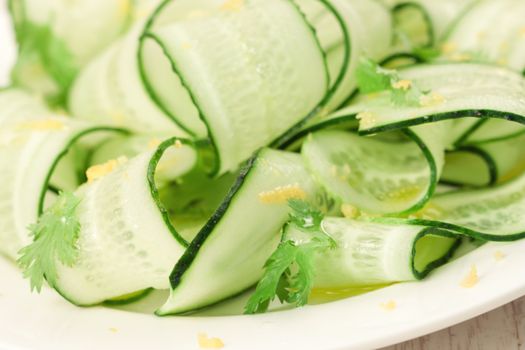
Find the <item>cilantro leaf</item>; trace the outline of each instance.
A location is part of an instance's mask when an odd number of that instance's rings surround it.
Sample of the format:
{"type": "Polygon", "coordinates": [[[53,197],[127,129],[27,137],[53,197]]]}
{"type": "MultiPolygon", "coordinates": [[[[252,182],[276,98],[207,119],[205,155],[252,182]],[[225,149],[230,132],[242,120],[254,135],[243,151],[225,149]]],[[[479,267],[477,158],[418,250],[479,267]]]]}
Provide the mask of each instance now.
{"type": "Polygon", "coordinates": [[[359,65],[356,72],[356,77],[359,89],[361,93],[372,93],[384,91],[390,89],[391,83],[391,72],[382,68],[376,63],[368,58],[362,57],[360,60],[359,65]]]}
{"type": "Polygon", "coordinates": [[[421,97],[425,95],[418,87],[413,85],[407,89],[401,89],[391,88],[391,101],[394,105],[399,106],[413,106],[415,107],[420,106],[421,97]]]}
{"type": "Polygon", "coordinates": [[[281,303],[287,303],[294,304],[298,307],[306,304],[314,283],[315,271],[315,261],[317,254],[326,250],[336,248],[336,242],[322,231],[320,226],[324,215],[306,202],[299,200],[290,200],[289,205],[292,210],[290,217],[290,226],[285,231],[292,230],[295,237],[285,237],[276,250],[266,262],[264,275],[258,284],[255,292],[250,298],[245,308],[245,313],[249,314],[265,312],[268,308],[271,301],[277,297],[281,303]]]}
{"type": "Polygon", "coordinates": [[[270,302],[274,299],[279,288],[280,301],[287,301],[286,290],[288,283],[283,277],[295,259],[297,252],[297,246],[291,241],[282,242],[265,264],[265,273],[258,284],[257,289],[248,302],[245,308],[245,313],[250,314],[263,312],[267,310],[270,302]]]}
{"type": "Polygon", "coordinates": [[[396,71],[383,68],[379,65],[371,60],[366,58],[362,58],[357,70],[357,80],[359,89],[361,93],[372,93],[386,91],[390,92],[390,99],[392,104],[399,106],[419,106],[421,98],[426,94],[411,81],[401,79],[396,71]]]}
{"type": "Polygon", "coordinates": [[[311,244],[307,244],[302,247],[296,252],[295,261],[297,272],[289,277],[290,283],[288,290],[290,292],[287,302],[295,305],[299,307],[303,306],[307,303],[309,295],[313,287],[315,272],[314,260],[316,249],[321,247],[311,244]]]}
{"type": "Polygon", "coordinates": [[[24,277],[30,279],[31,290],[41,291],[44,279],[46,279],[51,287],[55,286],[58,278],[57,275],[56,264],[59,262],[67,266],[73,266],[78,257],[77,241],[79,236],[80,228],[80,224],[75,215],[76,209],[80,201],[72,192],[62,192],[55,204],[48,209],[39,219],[37,223],[29,227],[34,240],[31,244],[25,247],[20,250],[20,257],[17,262],[23,270],[24,277]]]}
{"type": "Polygon", "coordinates": [[[304,201],[296,199],[292,199],[287,202],[292,211],[289,216],[291,222],[295,224],[299,227],[305,229],[316,229],[319,227],[322,220],[324,216],[322,212],[314,208],[308,203],[304,201]]]}

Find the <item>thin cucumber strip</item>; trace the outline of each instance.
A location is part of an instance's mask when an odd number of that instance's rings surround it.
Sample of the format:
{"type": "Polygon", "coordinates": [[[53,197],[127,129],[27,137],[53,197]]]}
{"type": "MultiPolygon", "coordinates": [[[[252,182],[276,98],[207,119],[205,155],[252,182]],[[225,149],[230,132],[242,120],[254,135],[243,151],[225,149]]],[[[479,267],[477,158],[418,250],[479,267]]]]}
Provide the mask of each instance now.
{"type": "MultiPolygon", "coordinates": [[[[333,239],[337,244],[335,249],[321,251],[317,255],[315,261],[315,271],[314,288],[333,289],[358,286],[364,286],[383,285],[398,282],[413,281],[422,279],[435,268],[447,262],[460,243],[457,237],[448,231],[421,226],[403,225],[390,225],[359,221],[342,218],[326,217],[321,224],[321,230],[333,239]]],[[[282,237],[300,244],[306,235],[293,225],[287,225],[282,237]]]]}
{"type": "Polygon", "coordinates": [[[525,152],[522,146],[525,142],[525,135],[521,135],[516,137],[507,138],[503,140],[462,147],[447,156],[445,171],[442,179],[450,183],[478,186],[485,186],[508,181],[520,175],[525,169],[525,152]]]}
{"type": "Polygon", "coordinates": [[[395,45],[408,51],[412,51],[413,48],[434,46],[436,40],[432,20],[427,10],[420,4],[416,2],[405,2],[397,5],[392,9],[393,13],[394,23],[396,29],[395,33],[396,39],[395,45]]]}
{"type": "Polygon", "coordinates": [[[515,70],[522,73],[525,68],[525,58],[522,54],[525,50],[525,39],[522,30],[525,25],[525,20],[520,15],[525,9],[523,2],[514,0],[505,0],[501,1],[480,1],[478,5],[473,7],[455,27],[447,38],[446,49],[442,59],[447,60],[478,60],[495,63],[515,70]],[[494,22],[499,22],[499,26],[490,26],[494,22]]]}
{"type": "Polygon", "coordinates": [[[78,1],[68,4],[58,0],[45,1],[33,0],[19,0],[17,5],[11,5],[19,47],[19,57],[13,72],[13,81],[36,92],[44,94],[52,103],[63,103],[65,99],[65,94],[79,70],[97,54],[126,30],[132,18],[133,10],[133,0],[114,1],[96,0],[78,1]]]}
{"type": "Polygon", "coordinates": [[[344,74],[337,88],[333,93],[325,107],[326,111],[336,110],[339,106],[344,105],[355,89],[356,85],[355,74],[360,58],[364,55],[376,60],[380,60],[387,56],[390,46],[393,25],[392,20],[387,8],[376,1],[366,1],[350,2],[342,0],[331,0],[327,1],[344,21],[342,29],[344,37],[343,41],[345,46],[344,55],[343,62],[349,65],[342,71],[344,74]],[[374,16],[369,16],[370,13],[374,13],[374,16]],[[350,50],[350,54],[348,57],[348,50],[350,50]]]}
{"type": "Polygon", "coordinates": [[[104,304],[105,305],[112,307],[128,305],[139,301],[142,300],[151,294],[151,293],[155,290],[151,288],[140,291],[131,294],[130,295],[126,295],[109,300],[105,301],[104,304]]]}
{"type": "MultiPolygon", "coordinates": [[[[217,178],[209,178],[209,172],[210,168],[203,156],[191,170],[182,176],[177,177],[175,172],[180,172],[180,168],[172,166],[180,161],[177,153],[165,152],[161,159],[155,173],[155,182],[158,188],[161,201],[167,207],[171,223],[183,238],[190,242],[198,231],[205,223],[219,205],[227,191],[238,175],[234,173],[229,173],[217,178]]],[[[93,165],[103,164],[112,159],[117,159],[123,156],[131,158],[143,152],[157,148],[160,142],[157,137],[141,135],[113,137],[99,146],[95,152],[90,156],[89,163],[93,165]]],[[[207,145],[195,145],[201,154],[205,154],[207,145]]]]}
{"type": "Polygon", "coordinates": [[[160,141],[166,139],[169,137],[161,138],[151,135],[133,135],[129,136],[123,135],[112,138],[101,144],[97,148],[89,157],[89,166],[92,166],[104,163],[112,159],[116,159],[123,156],[128,158],[132,158],[143,152],[154,150],[163,142],[160,141]]]}
{"type": "MultiPolygon", "coordinates": [[[[128,27],[133,11],[133,0],[124,0],[120,2],[109,2],[101,0],[81,0],[71,4],[67,4],[59,0],[54,0],[43,2],[36,0],[22,0],[25,12],[24,22],[37,25],[49,27],[55,36],[61,40],[73,56],[76,64],[83,65],[119,36],[128,27]]],[[[29,35],[34,34],[30,31],[22,34],[29,35]]]]}
{"type": "Polygon", "coordinates": [[[177,231],[170,221],[168,210],[160,200],[159,191],[155,179],[156,170],[162,166],[162,156],[172,154],[177,157],[177,162],[170,164],[174,177],[182,176],[196,165],[198,154],[192,142],[182,140],[170,139],[160,145],[157,149],[144,152],[125,162],[121,162],[118,167],[111,172],[79,188],[75,194],[82,200],[76,211],[81,228],[77,244],[79,255],[75,264],[70,267],[59,265],[57,291],[66,298],[77,305],[91,305],[149,288],[164,289],[169,287],[168,277],[172,267],[184,251],[188,243],[177,231]]]}
{"type": "Polygon", "coordinates": [[[57,193],[64,191],[73,191],[83,183],[82,178],[79,174],[79,172],[85,172],[86,168],[82,169],[85,165],[84,158],[87,153],[84,148],[80,144],[80,142],[77,142],[68,148],[68,152],[59,161],[53,171],[53,174],[49,181],[49,187],[57,189],[57,193]]]}
{"type": "MultiPolygon", "coordinates": [[[[396,69],[414,65],[423,62],[422,58],[415,54],[411,53],[401,52],[396,52],[398,53],[393,53],[388,56],[381,61],[380,65],[386,68],[392,69],[396,69]]],[[[348,104],[351,104],[352,100],[350,100],[348,104]]]]}
{"type": "Polygon", "coordinates": [[[498,186],[480,189],[473,189],[454,191],[435,196],[423,210],[408,219],[386,218],[374,218],[373,221],[392,224],[403,223],[439,228],[451,231],[476,239],[487,241],[514,241],[525,237],[525,221],[522,214],[525,207],[524,195],[525,191],[525,175],[521,173],[519,177],[498,186]]]}
{"type": "Polygon", "coordinates": [[[346,26],[336,9],[327,1],[323,1],[301,0],[296,2],[300,9],[304,14],[308,22],[314,29],[320,45],[326,57],[329,73],[331,90],[335,91],[336,87],[341,83],[341,80],[345,74],[345,70],[348,69],[348,60],[350,56],[350,44],[346,26]]]}
{"type": "Polygon", "coordinates": [[[491,156],[479,149],[474,147],[463,147],[446,154],[445,165],[441,179],[443,183],[462,186],[487,186],[493,184],[497,181],[498,175],[497,167],[491,156]]]}
{"type": "Polygon", "coordinates": [[[459,147],[464,144],[469,137],[478,129],[490,119],[485,118],[479,119],[481,118],[469,117],[463,117],[455,120],[455,125],[451,133],[450,139],[454,147],[459,147]]]}
{"type": "MultiPolygon", "coordinates": [[[[88,166],[96,166],[121,157],[132,158],[144,152],[156,150],[162,142],[158,136],[134,135],[121,135],[123,136],[111,138],[104,142],[93,152],[89,155],[88,166]]],[[[156,186],[160,188],[181,176],[181,166],[177,164],[186,153],[180,151],[176,152],[171,149],[164,152],[155,173],[156,186]]],[[[199,168],[198,173],[207,174],[207,169],[201,164],[196,164],[184,171],[190,172],[195,167],[199,168]]],[[[200,152],[204,152],[205,145],[194,145],[200,152]]]]}
{"type": "Polygon", "coordinates": [[[525,150],[523,146],[525,143],[525,135],[522,135],[500,141],[482,144],[473,147],[480,149],[489,155],[493,160],[497,169],[497,183],[502,183],[510,180],[522,174],[525,169],[525,150]]]}
{"type": "Polygon", "coordinates": [[[23,90],[15,88],[11,88],[0,91],[0,128],[3,128],[6,124],[27,120],[33,120],[41,117],[42,119],[50,117],[52,113],[47,107],[43,101],[39,101],[35,96],[23,90]]]}
{"type": "Polygon", "coordinates": [[[493,119],[492,120],[488,120],[470,134],[462,144],[467,145],[473,145],[487,143],[504,140],[506,139],[525,134],[525,126],[517,123],[509,123],[505,120],[493,119]]]}
{"type": "Polygon", "coordinates": [[[406,1],[394,1],[393,12],[394,17],[397,23],[397,29],[414,44],[421,46],[434,46],[440,43],[440,42],[457,20],[461,19],[478,0],[446,0],[442,1],[424,0],[414,0],[406,1]]]}
{"type": "Polygon", "coordinates": [[[315,201],[317,190],[309,175],[304,168],[300,156],[296,154],[265,149],[248,163],[220,207],[191,243],[182,257],[177,263],[170,277],[172,290],[168,300],[156,313],[162,315],[191,311],[214,303],[242,292],[255,284],[262,275],[264,263],[279,242],[279,231],[287,219],[290,210],[287,203],[288,198],[302,199],[315,201]],[[239,230],[233,230],[232,227],[243,227],[239,230]]]}
{"type": "Polygon", "coordinates": [[[368,112],[360,124],[360,132],[367,134],[396,129],[448,119],[467,117],[503,119],[521,124],[525,124],[525,101],[522,97],[525,92],[525,82],[521,76],[509,70],[488,65],[465,63],[463,64],[445,64],[423,65],[401,70],[400,74],[405,79],[412,80],[425,91],[429,90],[434,93],[429,96],[430,100],[417,107],[392,106],[387,95],[381,95],[374,99],[356,106],[349,107],[345,112],[350,115],[364,111],[368,112]]]}
{"type": "Polygon", "coordinates": [[[181,21],[207,17],[217,12],[224,2],[219,0],[179,1],[163,0],[159,5],[145,24],[140,38],[138,58],[139,68],[142,81],[149,96],[163,113],[171,119],[188,134],[197,137],[204,137],[207,133],[206,127],[200,119],[199,111],[192,101],[192,97],[178,74],[174,74],[172,64],[166,56],[164,44],[157,41],[155,36],[147,35],[151,28],[156,25],[164,25],[174,21],[181,21]],[[155,86],[150,81],[155,81],[155,86]]]}
{"type": "Polygon", "coordinates": [[[16,122],[9,125],[4,125],[0,133],[0,167],[4,169],[1,175],[4,183],[13,184],[9,186],[3,186],[0,197],[1,227],[0,239],[1,245],[0,252],[12,259],[16,259],[18,250],[32,241],[27,227],[37,220],[43,209],[46,193],[53,174],[61,159],[78,140],[86,135],[99,131],[114,131],[109,129],[74,121],[60,117],[44,119],[37,119],[30,121],[16,122]]]}
{"type": "Polygon", "coordinates": [[[187,133],[170,120],[149,97],[141,80],[140,73],[137,68],[138,64],[137,52],[139,36],[141,32],[141,25],[137,24],[125,37],[115,43],[93,61],[84,69],[76,80],[71,90],[69,98],[69,108],[75,117],[101,124],[109,124],[119,127],[124,126],[138,133],[167,134],[174,136],[186,136],[187,133]]]}
{"type": "Polygon", "coordinates": [[[236,173],[229,173],[217,178],[211,178],[199,167],[189,172],[176,181],[166,181],[167,177],[166,170],[170,170],[170,166],[165,166],[161,163],[158,168],[156,175],[156,183],[163,187],[159,188],[159,195],[162,202],[168,209],[169,218],[179,234],[189,242],[194,238],[214,213],[219,207],[228,191],[239,175],[236,173]]]}
{"type": "MultiPolygon", "coordinates": [[[[382,133],[380,138],[364,138],[354,134],[342,131],[318,131],[308,136],[303,144],[302,153],[308,169],[325,188],[331,196],[343,204],[352,204],[364,212],[376,214],[401,215],[421,209],[432,196],[435,190],[444,166],[444,152],[448,145],[448,134],[453,126],[451,120],[437,123],[417,126],[403,130],[406,136],[404,140],[389,141],[382,133]]],[[[329,127],[340,128],[347,125],[338,123],[338,116],[330,118],[331,124],[326,121],[305,130],[309,132],[329,127]]],[[[343,116],[343,121],[348,118],[343,116]]]]}
{"type": "Polygon", "coordinates": [[[356,79],[355,75],[359,60],[363,55],[380,60],[384,58],[388,58],[390,43],[392,36],[392,19],[383,5],[378,2],[365,1],[348,3],[340,0],[334,1],[324,0],[323,2],[334,15],[341,28],[342,44],[331,47],[331,51],[326,53],[329,70],[331,74],[331,89],[322,104],[323,108],[305,121],[297,125],[286,134],[276,140],[271,146],[286,148],[297,140],[297,134],[304,136],[303,131],[313,125],[317,125],[320,119],[324,119],[330,112],[348,104],[356,94],[356,79]],[[372,10],[379,15],[371,21],[362,21],[372,10]],[[335,67],[342,60],[338,77],[333,81],[335,67]]]}
{"type": "Polygon", "coordinates": [[[463,145],[493,141],[513,137],[521,133],[523,129],[525,106],[521,97],[525,91],[523,77],[509,70],[488,65],[476,64],[457,64],[446,64],[422,65],[400,70],[401,77],[411,81],[425,91],[431,91],[426,101],[422,100],[419,106],[393,106],[387,93],[383,94],[358,97],[352,105],[324,118],[315,119],[302,130],[289,138],[293,141],[309,131],[332,125],[351,122],[361,113],[362,118],[360,123],[361,133],[370,134],[384,131],[404,129],[411,126],[430,123],[441,120],[454,119],[454,126],[450,130],[448,138],[448,150],[463,145]],[[490,118],[501,119],[487,124],[490,118]],[[518,123],[508,123],[509,119],[518,123]]]}
{"type": "MultiPolygon", "coordinates": [[[[292,3],[281,0],[247,2],[235,11],[228,9],[220,10],[208,17],[179,21],[173,21],[166,24],[155,25],[155,16],[146,30],[140,56],[144,61],[152,44],[160,46],[163,50],[157,50],[158,55],[164,52],[164,59],[171,63],[153,66],[146,61],[142,64],[144,76],[153,91],[160,91],[162,87],[151,73],[151,69],[171,68],[154,76],[164,79],[176,79],[171,86],[185,86],[208,129],[209,136],[214,144],[220,161],[218,173],[234,169],[257,149],[269,143],[312,112],[326,95],[328,83],[325,61],[316,38],[300,12],[292,3]],[[294,91],[296,95],[293,99],[282,91],[294,91]],[[259,33],[266,33],[263,41],[259,33]]],[[[180,108],[185,108],[187,99],[183,99],[180,108]]],[[[175,113],[175,107],[169,108],[164,102],[164,107],[175,113]]],[[[158,14],[162,19],[162,10],[158,14]]]]}
{"type": "Polygon", "coordinates": [[[389,142],[360,136],[347,132],[334,130],[316,132],[307,137],[302,149],[303,158],[308,169],[320,183],[325,187],[329,194],[343,204],[350,204],[367,213],[382,214],[394,214],[417,210],[424,205],[432,193],[436,181],[431,174],[436,172],[435,161],[430,153],[424,154],[417,144],[409,141],[401,142],[389,142]]]}

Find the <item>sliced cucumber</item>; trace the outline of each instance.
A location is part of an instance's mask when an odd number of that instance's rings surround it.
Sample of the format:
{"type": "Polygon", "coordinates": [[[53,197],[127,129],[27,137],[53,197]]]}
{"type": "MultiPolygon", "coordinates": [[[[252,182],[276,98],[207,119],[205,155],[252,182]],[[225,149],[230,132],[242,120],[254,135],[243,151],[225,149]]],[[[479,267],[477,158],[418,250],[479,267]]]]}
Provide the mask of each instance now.
{"type": "Polygon", "coordinates": [[[501,1],[480,1],[460,20],[447,37],[447,50],[444,54],[443,59],[447,60],[479,60],[494,63],[511,68],[521,73],[525,68],[525,37],[522,32],[525,25],[525,21],[521,15],[525,9],[525,5],[522,1],[510,0],[501,1]],[[490,24],[498,23],[497,27],[490,24]]]}
{"type": "Polygon", "coordinates": [[[492,119],[486,121],[470,134],[462,144],[467,145],[473,145],[494,142],[516,137],[517,136],[525,134],[525,128],[522,124],[516,123],[509,123],[503,119],[492,119]]]}
{"type": "Polygon", "coordinates": [[[55,103],[64,102],[64,94],[80,69],[84,66],[97,54],[126,30],[132,18],[133,12],[133,0],[112,1],[98,0],[89,0],[70,2],[62,0],[41,1],[37,0],[19,0],[10,2],[20,49],[18,61],[13,72],[13,79],[15,83],[43,94],[55,103]]]}
{"type": "Polygon", "coordinates": [[[520,174],[525,170],[525,151],[522,146],[525,142],[525,135],[520,135],[516,137],[506,138],[500,141],[489,142],[460,148],[447,156],[445,171],[442,178],[447,181],[453,183],[480,186],[492,185],[492,184],[505,182],[514,178],[520,174]]]}
{"type": "MultiPolygon", "coordinates": [[[[444,64],[422,65],[411,68],[403,69],[400,73],[404,79],[412,80],[425,91],[430,90],[435,94],[430,96],[434,102],[417,107],[400,107],[391,105],[389,96],[383,95],[369,102],[365,102],[360,105],[349,107],[346,112],[350,115],[366,110],[369,117],[362,121],[360,129],[362,133],[370,134],[388,130],[404,128],[415,125],[429,123],[441,120],[467,117],[503,119],[525,125],[525,101],[522,97],[525,92],[525,82],[521,76],[509,70],[488,65],[469,63],[459,64],[444,64]]],[[[512,126],[510,132],[503,132],[499,134],[499,138],[515,135],[516,129],[512,126]]]]}
{"type": "Polygon", "coordinates": [[[396,29],[396,46],[403,48],[407,51],[411,51],[415,48],[420,47],[426,47],[433,46],[436,40],[434,32],[434,28],[432,24],[431,19],[426,9],[420,4],[416,2],[407,2],[396,5],[393,9],[394,22],[396,29]]]}
{"type": "Polygon", "coordinates": [[[525,220],[521,214],[525,207],[524,195],[525,191],[525,175],[521,174],[516,179],[494,187],[478,189],[471,189],[447,192],[434,197],[425,208],[408,219],[390,218],[372,218],[373,221],[392,224],[405,223],[438,228],[448,230],[472,238],[485,241],[514,241],[525,237],[525,220]]]}
{"type": "Polygon", "coordinates": [[[401,1],[394,1],[393,10],[393,14],[396,21],[398,34],[401,36],[401,42],[408,40],[409,48],[414,48],[428,46],[435,46],[441,42],[451,28],[455,26],[456,22],[464,16],[478,0],[444,0],[440,1],[426,0],[403,0],[401,1]]]}
{"type": "Polygon", "coordinates": [[[23,90],[14,88],[0,90],[0,128],[7,124],[25,120],[33,120],[39,118],[47,118],[52,115],[51,111],[46,107],[44,102],[39,100],[33,95],[23,90]]]}
{"type": "Polygon", "coordinates": [[[373,59],[380,60],[387,56],[389,52],[393,26],[392,19],[386,7],[382,6],[379,2],[371,0],[350,2],[343,0],[332,0],[328,2],[339,15],[343,21],[343,29],[345,50],[336,51],[335,53],[342,57],[343,64],[348,64],[348,67],[344,67],[343,74],[340,82],[330,98],[326,106],[326,111],[331,111],[346,103],[348,99],[356,88],[356,82],[355,73],[359,63],[359,59],[364,55],[373,59]],[[374,13],[374,16],[369,16],[370,13],[374,13]],[[348,57],[348,50],[351,51],[348,57]]]}
{"type": "Polygon", "coordinates": [[[126,36],[114,44],[85,68],[74,83],[69,99],[69,106],[74,116],[97,123],[110,124],[117,126],[125,126],[138,133],[165,134],[180,136],[186,136],[185,132],[167,118],[149,97],[142,83],[138,69],[137,50],[141,27],[138,23],[126,36]]]}
{"type": "Polygon", "coordinates": [[[332,197],[336,198],[342,203],[351,204],[368,213],[395,213],[402,212],[418,204],[427,194],[431,179],[429,163],[417,145],[410,141],[400,142],[387,142],[371,138],[360,137],[354,133],[335,131],[320,131],[309,136],[303,145],[302,152],[307,168],[326,189],[332,197]]]}
{"type": "MultiPolygon", "coordinates": [[[[351,220],[344,218],[325,218],[321,225],[322,231],[334,239],[337,244],[337,248],[318,253],[315,263],[315,277],[314,288],[340,288],[358,286],[384,285],[396,282],[418,280],[423,278],[433,269],[445,263],[449,260],[459,243],[458,239],[448,231],[409,225],[389,225],[351,220]]],[[[300,242],[304,234],[293,225],[287,225],[283,237],[300,242]]]]}
{"type": "Polygon", "coordinates": [[[0,227],[0,252],[12,259],[16,259],[18,250],[31,242],[28,226],[36,221],[43,209],[45,198],[51,178],[61,159],[65,156],[72,145],[86,135],[98,131],[112,131],[112,129],[100,127],[94,127],[88,124],[59,117],[30,120],[4,125],[0,131],[0,166],[3,170],[1,174],[3,182],[13,185],[2,187],[0,198],[0,227]]]}
{"type": "Polygon", "coordinates": [[[485,152],[477,148],[464,147],[452,152],[447,153],[446,157],[445,166],[441,180],[445,183],[454,185],[481,186],[485,186],[497,182],[497,169],[492,158],[485,152]]]}
{"type": "Polygon", "coordinates": [[[289,210],[286,199],[295,198],[315,200],[316,188],[303,166],[299,155],[279,151],[263,150],[253,159],[248,164],[220,207],[191,243],[182,257],[177,263],[170,277],[172,289],[169,300],[156,312],[160,315],[185,312],[209,305],[239,293],[255,284],[261,276],[264,263],[279,242],[279,229],[286,222],[289,210]]]}
{"type": "Polygon", "coordinates": [[[158,12],[146,29],[140,53],[144,78],[157,101],[177,119],[180,114],[179,124],[198,135],[202,134],[202,128],[196,131],[195,116],[199,115],[207,126],[209,136],[216,147],[220,162],[219,174],[234,169],[257,149],[269,143],[306,117],[323,99],[327,92],[328,78],[324,58],[318,42],[303,16],[292,2],[280,0],[248,1],[234,11],[227,9],[213,11],[211,16],[182,20],[167,20],[163,16],[165,11],[171,13],[169,7],[158,12]],[[172,88],[173,94],[166,98],[159,91],[165,91],[166,84],[172,88]],[[290,98],[284,91],[294,91],[294,96],[290,98]]]}
{"type": "Polygon", "coordinates": [[[174,176],[181,176],[193,168],[197,160],[197,154],[191,144],[184,141],[174,146],[176,140],[172,139],[162,144],[158,149],[144,152],[122,164],[114,171],[81,187],[75,194],[82,200],[76,212],[81,225],[80,237],[78,242],[79,256],[77,263],[73,267],[60,266],[58,270],[59,279],[56,288],[65,298],[78,305],[91,305],[149,288],[164,289],[169,287],[168,278],[170,270],[186,248],[187,242],[176,230],[170,222],[168,211],[160,200],[155,180],[155,174],[163,155],[169,152],[176,153],[180,160],[172,166],[174,176]]]}

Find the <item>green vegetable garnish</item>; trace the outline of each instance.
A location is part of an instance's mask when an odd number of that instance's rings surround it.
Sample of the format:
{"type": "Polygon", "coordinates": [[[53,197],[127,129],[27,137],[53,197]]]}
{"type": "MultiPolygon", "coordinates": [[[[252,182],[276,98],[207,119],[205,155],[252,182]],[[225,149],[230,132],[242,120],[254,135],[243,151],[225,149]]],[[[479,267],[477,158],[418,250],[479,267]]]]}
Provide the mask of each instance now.
{"type": "Polygon", "coordinates": [[[298,241],[285,238],[265,264],[265,272],[256,289],[245,307],[245,314],[261,313],[266,311],[271,301],[278,297],[281,303],[287,303],[294,304],[299,307],[306,304],[313,285],[315,274],[315,262],[316,254],[327,249],[332,249],[336,247],[336,242],[322,231],[320,226],[323,216],[321,212],[313,208],[306,202],[298,200],[290,200],[289,205],[293,211],[290,215],[290,224],[294,225],[304,233],[304,240],[298,241]]]}
{"type": "Polygon", "coordinates": [[[356,74],[357,81],[360,92],[365,94],[372,93],[376,93],[386,91],[390,92],[391,101],[394,105],[401,106],[419,106],[421,98],[429,93],[421,91],[413,82],[401,79],[396,70],[386,69],[369,59],[362,57],[360,61],[356,74]]]}
{"type": "Polygon", "coordinates": [[[31,290],[41,291],[44,279],[46,279],[49,285],[55,287],[57,280],[57,271],[56,266],[58,261],[66,266],[73,266],[78,257],[77,241],[79,236],[80,228],[80,224],[75,215],[76,209],[80,201],[72,192],[63,192],[52,206],[41,216],[36,224],[30,226],[29,228],[34,239],[33,243],[21,249],[18,263],[23,270],[24,277],[30,279],[31,290]]]}

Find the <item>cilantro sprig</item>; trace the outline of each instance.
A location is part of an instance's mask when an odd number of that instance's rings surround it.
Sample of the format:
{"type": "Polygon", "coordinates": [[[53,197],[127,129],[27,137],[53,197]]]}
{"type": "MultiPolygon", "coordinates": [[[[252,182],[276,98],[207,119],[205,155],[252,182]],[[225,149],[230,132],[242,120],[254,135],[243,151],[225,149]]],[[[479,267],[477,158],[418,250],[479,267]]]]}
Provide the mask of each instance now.
{"type": "Polygon", "coordinates": [[[424,92],[420,89],[411,81],[401,79],[396,70],[386,69],[376,63],[368,58],[362,57],[356,72],[357,84],[361,93],[366,94],[376,93],[386,91],[390,92],[391,101],[394,105],[401,106],[419,106],[422,97],[428,94],[428,92],[424,92]]]}
{"type": "Polygon", "coordinates": [[[51,287],[56,286],[57,280],[57,261],[67,266],[73,266],[77,260],[78,256],[78,250],[77,245],[80,229],[80,223],[76,217],[75,213],[80,201],[72,192],[62,192],[56,202],[39,218],[37,223],[30,226],[29,229],[34,239],[33,243],[21,249],[18,263],[23,270],[24,277],[30,279],[31,291],[36,290],[40,292],[45,278],[51,287]]]}
{"type": "Polygon", "coordinates": [[[298,307],[305,305],[313,286],[315,274],[315,259],[317,254],[326,250],[335,248],[337,244],[331,237],[323,233],[320,226],[324,216],[321,212],[313,208],[306,202],[299,200],[290,200],[289,205],[292,210],[289,224],[297,228],[301,235],[301,239],[285,237],[276,250],[266,262],[264,275],[258,284],[255,292],[250,298],[245,308],[245,314],[263,313],[267,310],[271,301],[277,297],[281,303],[294,304],[298,307]]]}

